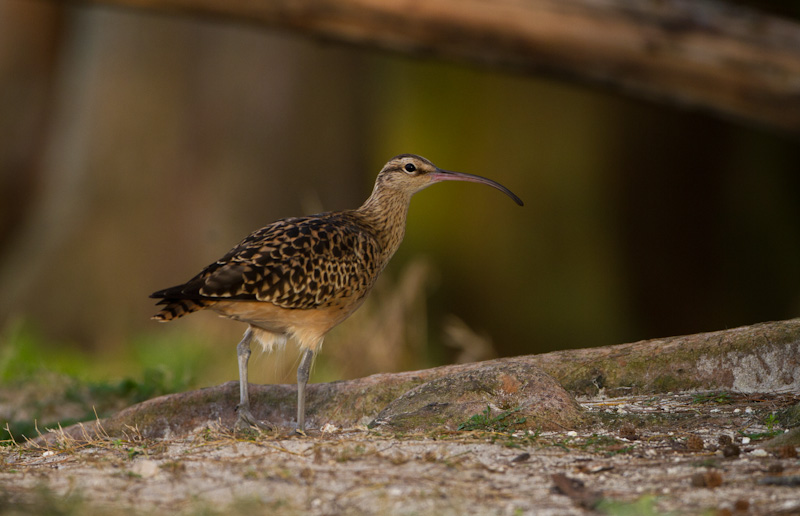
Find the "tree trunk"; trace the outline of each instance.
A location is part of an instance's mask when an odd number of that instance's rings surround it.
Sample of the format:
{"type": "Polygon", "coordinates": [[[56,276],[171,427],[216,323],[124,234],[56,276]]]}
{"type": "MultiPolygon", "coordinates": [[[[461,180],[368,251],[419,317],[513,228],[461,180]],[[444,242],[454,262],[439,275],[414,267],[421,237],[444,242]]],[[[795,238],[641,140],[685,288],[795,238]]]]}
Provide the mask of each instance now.
{"type": "Polygon", "coordinates": [[[612,89],[697,107],[753,123],[775,127],[797,134],[800,130],[800,24],[737,6],[705,0],[674,0],[669,2],[618,0],[599,2],[592,0],[527,0],[440,0],[424,2],[393,0],[96,0],[100,3],[241,20],[295,31],[311,36],[422,56],[430,55],[526,73],[547,73],[605,85],[612,89]]]}

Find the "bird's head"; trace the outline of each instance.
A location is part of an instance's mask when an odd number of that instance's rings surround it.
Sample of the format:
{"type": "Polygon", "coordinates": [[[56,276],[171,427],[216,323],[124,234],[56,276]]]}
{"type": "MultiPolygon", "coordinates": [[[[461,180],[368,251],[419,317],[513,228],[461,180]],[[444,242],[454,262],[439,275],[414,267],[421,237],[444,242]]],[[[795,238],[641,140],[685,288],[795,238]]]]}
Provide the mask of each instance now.
{"type": "Polygon", "coordinates": [[[389,160],[380,172],[377,179],[376,186],[402,192],[410,196],[435,183],[446,181],[465,181],[485,184],[494,187],[507,195],[519,205],[523,206],[523,201],[506,187],[494,181],[480,176],[441,169],[423,157],[411,154],[401,154],[389,160]]]}

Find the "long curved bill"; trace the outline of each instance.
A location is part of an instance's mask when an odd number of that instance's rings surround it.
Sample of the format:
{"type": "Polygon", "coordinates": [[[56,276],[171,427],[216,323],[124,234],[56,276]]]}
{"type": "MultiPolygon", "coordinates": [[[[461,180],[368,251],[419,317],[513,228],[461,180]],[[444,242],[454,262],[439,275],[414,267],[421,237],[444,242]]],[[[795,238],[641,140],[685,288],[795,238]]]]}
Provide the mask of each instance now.
{"type": "Polygon", "coordinates": [[[434,182],[449,181],[462,181],[480,183],[490,186],[499,190],[511,198],[514,202],[520,206],[524,206],[523,201],[506,187],[492,180],[476,175],[439,169],[430,175],[434,182]]]}

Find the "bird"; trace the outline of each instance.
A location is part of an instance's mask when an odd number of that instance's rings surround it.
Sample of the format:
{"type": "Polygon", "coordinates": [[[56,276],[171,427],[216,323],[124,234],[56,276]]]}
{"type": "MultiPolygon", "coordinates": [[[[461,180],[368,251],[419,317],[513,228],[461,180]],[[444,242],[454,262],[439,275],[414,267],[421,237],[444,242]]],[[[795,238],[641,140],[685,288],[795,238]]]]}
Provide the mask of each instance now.
{"type": "Polygon", "coordinates": [[[359,208],[281,219],[253,232],[223,256],[186,282],[151,294],[162,308],[152,318],[161,322],[168,322],[200,310],[211,310],[225,317],[249,324],[237,348],[240,396],[235,427],[267,430],[273,427],[257,419],[251,412],[248,384],[248,365],[252,343],[259,343],[265,353],[284,346],[291,337],[302,351],[297,373],[297,434],[305,435],[305,392],[312,364],[326,334],[360,307],[403,239],[410,202],[414,194],[436,183],[447,181],[465,181],[485,184],[500,190],[522,207],[524,202],[506,187],[485,177],[441,169],[425,158],[412,154],[401,154],[390,159],[378,173],[371,195],[359,208]]]}

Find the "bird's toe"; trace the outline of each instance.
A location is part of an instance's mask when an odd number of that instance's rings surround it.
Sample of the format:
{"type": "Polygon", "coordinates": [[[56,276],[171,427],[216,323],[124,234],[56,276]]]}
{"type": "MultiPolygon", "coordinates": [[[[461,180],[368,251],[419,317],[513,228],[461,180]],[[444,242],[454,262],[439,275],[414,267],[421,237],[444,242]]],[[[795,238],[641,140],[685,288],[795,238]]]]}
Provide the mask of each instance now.
{"type": "Polygon", "coordinates": [[[263,422],[257,419],[248,409],[240,407],[237,411],[237,420],[234,426],[235,430],[241,430],[255,428],[264,431],[271,431],[275,429],[275,427],[268,423],[263,422]]]}

